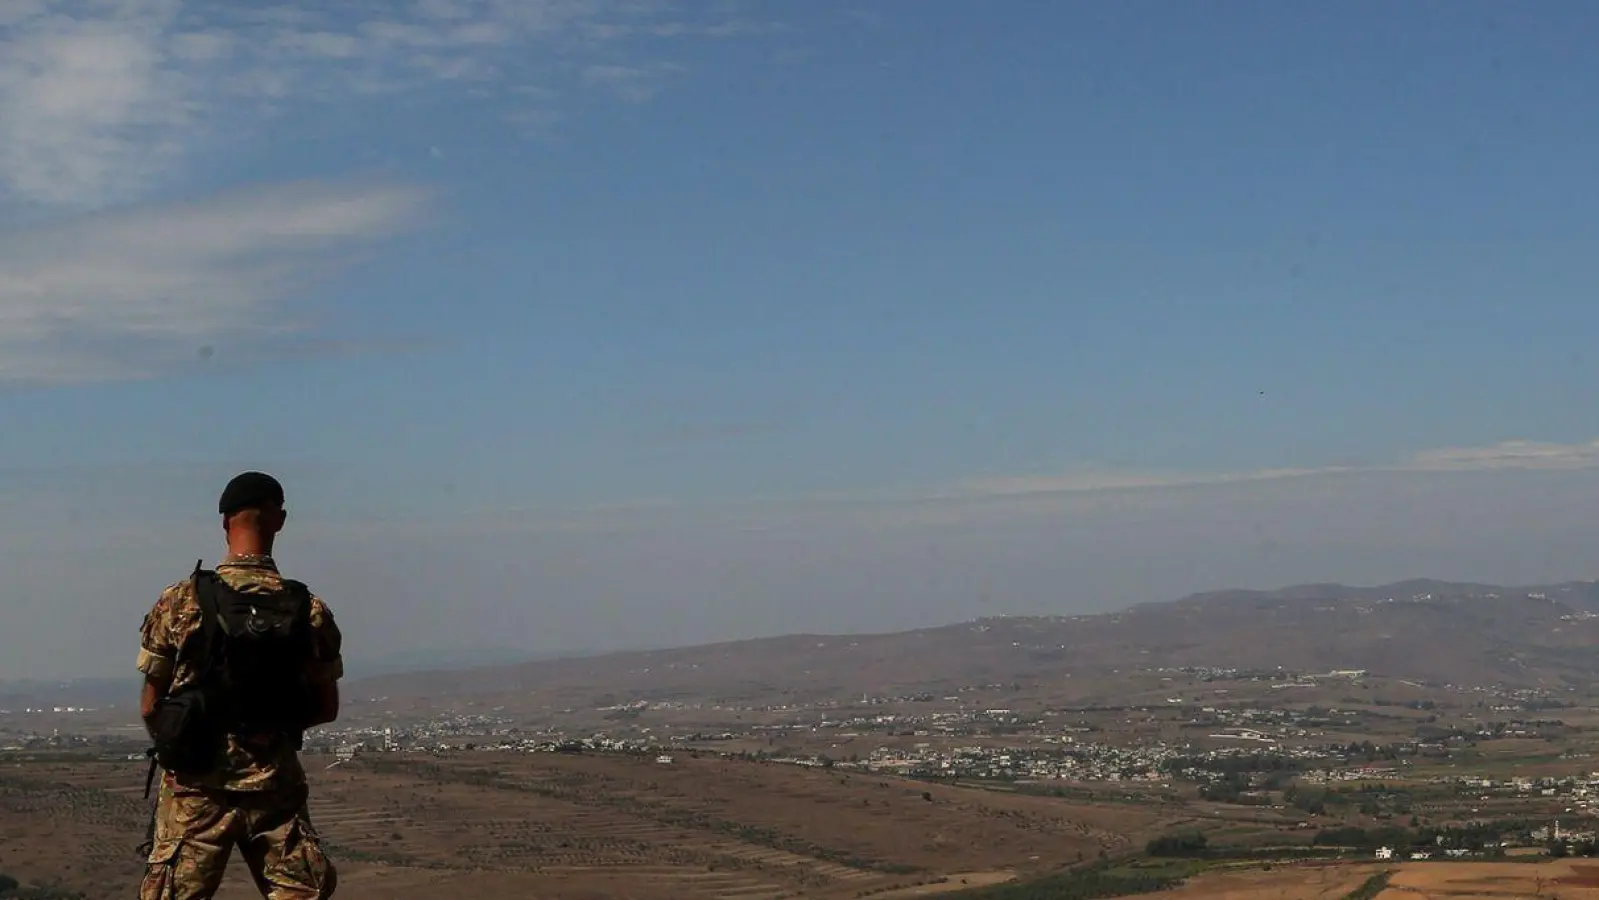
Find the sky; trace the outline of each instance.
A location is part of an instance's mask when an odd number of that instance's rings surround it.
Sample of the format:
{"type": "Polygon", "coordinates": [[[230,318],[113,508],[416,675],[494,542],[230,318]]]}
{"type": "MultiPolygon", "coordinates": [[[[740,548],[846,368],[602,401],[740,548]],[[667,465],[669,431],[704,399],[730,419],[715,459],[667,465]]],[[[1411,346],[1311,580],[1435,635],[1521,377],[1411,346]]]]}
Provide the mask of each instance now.
{"type": "Polygon", "coordinates": [[[1524,584],[1599,576],[1599,357],[1595,357],[1599,159],[1599,10],[1589,4],[1414,3],[719,0],[421,0],[285,5],[144,0],[0,0],[0,516],[0,678],[132,676],[139,622],[162,588],[223,551],[215,497],[232,473],[262,468],[285,481],[290,517],[276,555],[335,609],[352,662],[420,651],[538,653],[668,645],[800,631],[893,630],[998,614],[1094,612],[1211,589],[1428,577],[1524,584]]]}

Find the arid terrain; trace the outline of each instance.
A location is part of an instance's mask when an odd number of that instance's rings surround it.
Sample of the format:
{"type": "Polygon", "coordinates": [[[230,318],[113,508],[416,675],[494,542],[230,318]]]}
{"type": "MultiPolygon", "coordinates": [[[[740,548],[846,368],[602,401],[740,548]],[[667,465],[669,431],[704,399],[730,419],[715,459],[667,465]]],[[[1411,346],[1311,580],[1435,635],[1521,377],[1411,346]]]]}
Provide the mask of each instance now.
{"type": "Polygon", "coordinates": [[[1389,866],[1367,865],[1334,865],[1250,867],[1206,873],[1175,889],[1132,897],[1139,900],[1345,900],[1374,878],[1386,875],[1380,890],[1370,894],[1369,900],[1531,900],[1599,900],[1599,865],[1565,861],[1544,863],[1408,863],[1389,866]]]}
{"type": "Polygon", "coordinates": [[[1144,666],[1319,670],[1358,669],[1435,684],[1503,685],[1520,689],[1594,685],[1599,661],[1599,584],[1585,582],[1533,587],[1503,587],[1418,580],[1373,588],[1310,584],[1273,591],[1222,591],[1093,616],[1001,617],[908,632],[866,635],[799,635],[659,651],[623,653],[446,672],[394,675],[358,681],[361,692],[423,707],[475,697],[488,704],[527,707],[529,695],[556,708],[618,692],[650,700],[712,699],[733,703],[774,703],[925,690],[937,692],[967,685],[993,683],[1047,684],[1053,702],[1111,702],[1125,695],[1124,674],[1144,666]]]}
{"type": "MultiPolygon", "coordinates": [[[[341,720],[308,735],[314,818],[339,866],[342,898],[428,896],[447,888],[484,898],[841,898],[949,895],[992,900],[1134,897],[1363,900],[1427,897],[1598,897],[1599,773],[1599,643],[1592,584],[1517,590],[1415,582],[1378,588],[1304,587],[1275,592],[1223,592],[1091,618],[994,619],[896,635],[813,636],[348,681],[341,720]]],[[[0,708],[0,873],[39,888],[24,898],[125,897],[143,865],[133,854],[146,822],[140,733],[129,703],[133,685],[11,685],[0,708]]],[[[252,894],[241,862],[234,862],[229,891],[252,894]]]]}
{"type": "MultiPolygon", "coordinates": [[[[485,755],[450,757],[377,757],[315,772],[312,817],[340,864],[342,898],[425,896],[429,887],[443,885],[484,896],[740,898],[910,896],[991,882],[1132,851],[1164,825],[1158,810],[1093,805],[808,768],[684,756],[667,763],[643,756],[573,754],[485,755]]],[[[92,898],[125,896],[140,870],[132,851],[144,827],[140,765],[82,760],[11,765],[0,776],[0,869],[26,881],[55,877],[92,898]]],[[[232,890],[250,892],[242,864],[233,863],[232,890]]]]}

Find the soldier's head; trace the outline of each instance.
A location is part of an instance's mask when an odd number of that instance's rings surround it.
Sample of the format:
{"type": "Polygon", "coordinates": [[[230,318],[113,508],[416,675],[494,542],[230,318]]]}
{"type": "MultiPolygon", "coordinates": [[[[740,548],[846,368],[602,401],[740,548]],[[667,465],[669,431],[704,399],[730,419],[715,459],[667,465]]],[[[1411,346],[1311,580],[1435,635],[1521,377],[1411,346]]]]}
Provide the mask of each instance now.
{"type": "Polygon", "coordinates": [[[287,516],[284,506],[284,493],[281,484],[273,477],[264,473],[251,471],[243,473],[233,478],[225,487],[219,500],[218,510],[223,518],[223,530],[230,540],[247,537],[263,540],[268,543],[282,528],[287,516]]]}

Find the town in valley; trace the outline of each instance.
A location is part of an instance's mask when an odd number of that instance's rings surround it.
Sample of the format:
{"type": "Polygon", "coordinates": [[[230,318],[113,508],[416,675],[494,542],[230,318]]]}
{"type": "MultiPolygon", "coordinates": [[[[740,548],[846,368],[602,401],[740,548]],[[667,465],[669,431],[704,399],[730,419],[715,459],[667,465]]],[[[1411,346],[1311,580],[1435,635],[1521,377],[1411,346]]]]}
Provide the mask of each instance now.
{"type": "MultiPolygon", "coordinates": [[[[1523,677],[1450,680],[1388,664],[1371,652],[1315,669],[1228,662],[1166,664],[1137,652],[1138,665],[1073,665],[1091,655],[1027,652],[1021,641],[1003,641],[1023,661],[997,669],[974,644],[965,668],[940,651],[927,660],[901,659],[891,689],[863,688],[848,679],[731,679],[691,654],[728,654],[727,648],[540,663],[532,673],[484,670],[441,694],[436,673],[349,679],[340,722],[309,732],[302,758],[314,785],[313,817],[341,867],[341,897],[396,896],[446,882],[554,896],[642,896],[665,884],[674,896],[716,898],[919,896],[983,897],[1188,896],[1257,887],[1333,898],[1382,885],[1559,884],[1563,898],[1598,889],[1599,848],[1599,692],[1562,669],[1528,666],[1523,677]],[[708,673],[707,680],[649,678],[660,667],[708,673]]],[[[68,701],[39,687],[30,698],[11,692],[0,711],[1,871],[48,896],[112,897],[137,872],[145,740],[115,692],[68,701]]],[[[968,623],[945,632],[986,641],[1043,625],[1002,619],[968,623]]],[[[1417,600],[1437,612],[1507,599],[1466,590],[1417,600]]],[[[794,639],[794,648],[867,638],[794,639]]],[[[1079,617],[1061,627],[1101,627],[1096,617],[1079,617]]],[[[1316,616],[1315,603],[1296,601],[1296,616],[1316,616]]],[[[1191,615],[1182,603],[1146,615],[1191,615]]]]}

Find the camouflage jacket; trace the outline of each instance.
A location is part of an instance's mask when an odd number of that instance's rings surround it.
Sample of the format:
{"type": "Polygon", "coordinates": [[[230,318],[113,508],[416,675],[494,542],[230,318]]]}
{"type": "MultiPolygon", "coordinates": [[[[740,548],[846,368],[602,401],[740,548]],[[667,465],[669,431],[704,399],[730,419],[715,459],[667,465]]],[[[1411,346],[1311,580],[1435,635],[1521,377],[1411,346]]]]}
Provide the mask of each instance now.
{"type": "MultiPolygon", "coordinates": [[[[187,656],[178,664],[180,648],[201,629],[201,613],[190,578],[167,586],[143,621],[137,669],[149,677],[170,680],[169,693],[190,684],[198,674],[187,656]]],[[[304,784],[305,774],[292,743],[283,737],[252,737],[245,739],[230,735],[212,773],[202,776],[166,777],[186,787],[238,791],[274,790],[304,784]]],[[[306,672],[309,678],[339,679],[343,676],[342,637],[329,606],[313,594],[310,611],[314,670],[306,672]]],[[[265,556],[228,556],[215,567],[220,578],[232,588],[243,593],[269,593],[281,590],[284,582],[272,558],[265,556]]]]}

